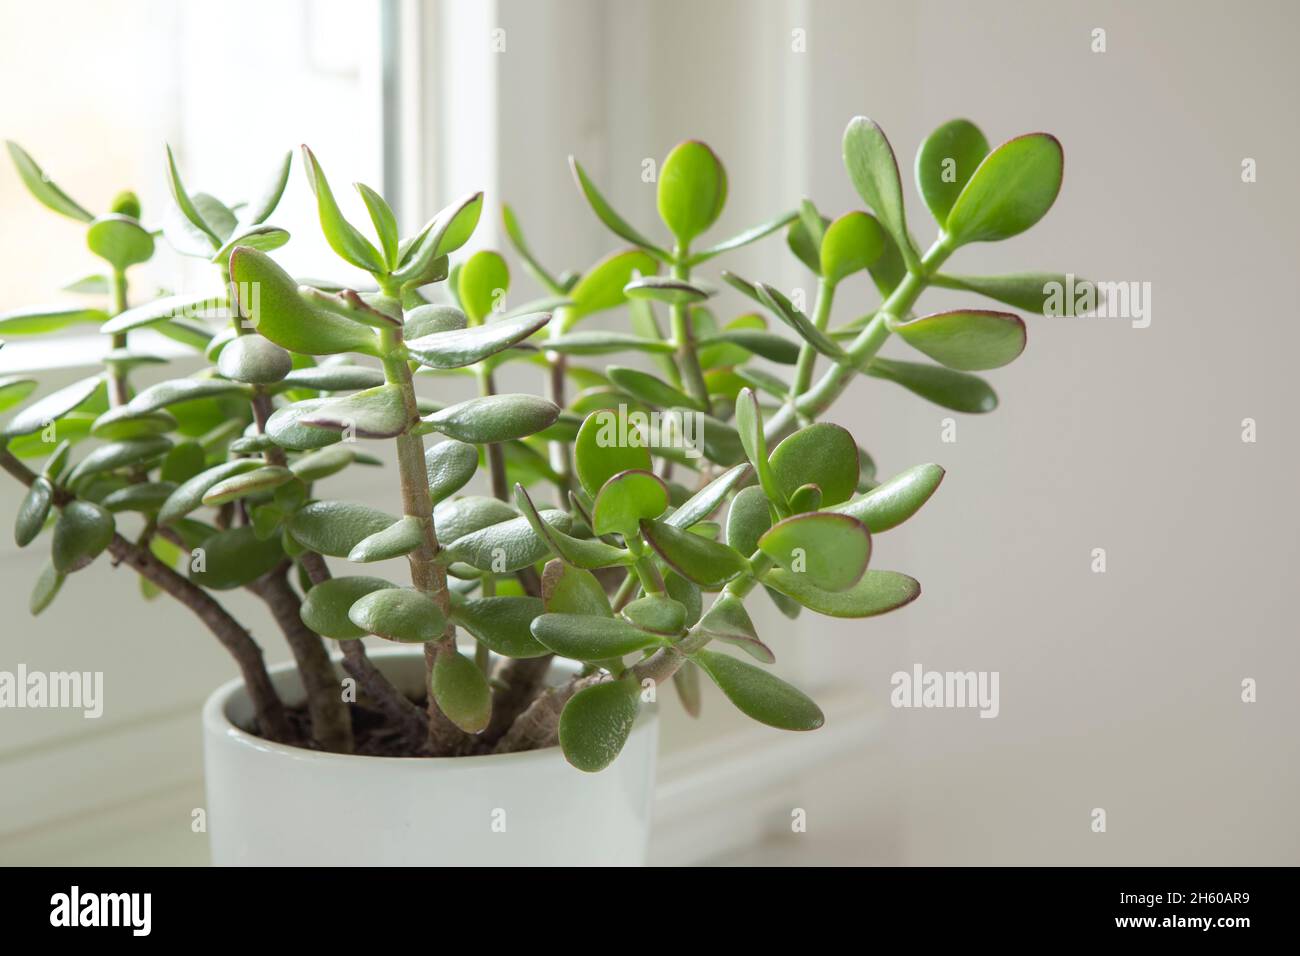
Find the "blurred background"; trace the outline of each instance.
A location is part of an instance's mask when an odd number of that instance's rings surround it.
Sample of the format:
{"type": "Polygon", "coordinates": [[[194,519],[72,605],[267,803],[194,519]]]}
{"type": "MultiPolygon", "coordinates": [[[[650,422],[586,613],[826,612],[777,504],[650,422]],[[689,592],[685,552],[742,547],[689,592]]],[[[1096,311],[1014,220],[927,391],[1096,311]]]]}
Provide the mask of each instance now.
{"type": "MultiPolygon", "coordinates": [[[[840,137],[849,117],[865,113],[883,125],[900,160],[913,228],[924,247],[934,235],[910,177],[916,146],[936,125],[958,116],[977,122],[993,144],[1034,129],[1055,133],[1066,148],[1065,186],[1049,217],[1021,238],[963,248],[949,265],[954,272],[1068,271],[1105,281],[1151,283],[1149,327],[1120,318],[1029,318],[1029,349],[1015,365],[990,374],[1002,405],[989,416],[955,415],[878,380],[861,379],[828,417],[854,431],[886,476],[928,460],[948,469],[943,487],[913,521],[877,539],[873,566],[903,570],[923,582],[922,599],[889,617],[856,622],[805,616],[792,624],[764,607],[760,627],[785,673],[825,705],[828,726],[806,737],[749,725],[717,697],[694,724],[669,700],[651,860],[658,862],[857,864],[1300,864],[1299,649],[1289,595],[1298,571],[1293,365],[1300,341],[1291,293],[1297,243],[1297,9],[1287,2],[851,2],[847,0],[455,0],[37,3],[0,0],[1,136],[22,143],[62,187],[93,210],[132,187],[155,220],[166,203],[162,142],[173,144],[188,184],[233,202],[261,181],[285,150],[310,143],[333,180],[382,186],[408,232],[457,194],[483,188],[490,204],[471,248],[504,248],[498,204],[509,201],[548,267],[582,269],[616,245],[573,188],[565,159],[575,153],[618,210],[645,230],[655,225],[654,187],[642,169],[685,137],[707,140],[729,169],[729,205],[711,236],[722,238],[812,198],[828,216],[861,206],[840,164],[840,137]],[[999,672],[1000,713],[892,708],[891,674],[924,670],[999,672]],[[1244,680],[1256,681],[1257,701],[1242,702],[1244,680]]],[[[25,615],[38,564],[3,537],[0,548],[0,669],[104,671],[105,716],[91,722],[75,711],[0,710],[0,863],[205,863],[206,847],[189,816],[203,801],[198,707],[234,670],[216,643],[173,604],[143,605],[134,578],[102,561],[75,577],[41,618],[25,615]]],[[[58,286],[94,266],[78,226],[37,206],[7,164],[0,171],[0,311],[58,299],[58,286]]],[[[298,160],[276,221],[295,237],[276,257],[298,274],[351,277],[321,239],[298,160]]],[[[0,354],[0,373],[37,370],[51,386],[76,377],[107,348],[96,335],[70,332],[56,341],[10,343],[0,354]]],[[[720,263],[788,290],[812,290],[812,278],[775,235],[720,263]]],[[[178,256],[160,254],[143,283],[188,290],[206,279],[178,256]]],[[[835,323],[873,309],[876,295],[861,276],[837,295],[835,323]]],[[[330,492],[384,505],[383,481],[351,471],[330,492]]],[[[233,602],[277,661],[290,656],[250,601],[233,602]]],[[[942,289],[922,297],[925,312],[974,302],[942,289]]],[[[538,293],[512,257],[517,303],[538,293]]],[[[12,515],[21,495],[0,483],[0,515],[12,515]]],[[[720,318],[748,310],[724,295],[720,318]]]]}

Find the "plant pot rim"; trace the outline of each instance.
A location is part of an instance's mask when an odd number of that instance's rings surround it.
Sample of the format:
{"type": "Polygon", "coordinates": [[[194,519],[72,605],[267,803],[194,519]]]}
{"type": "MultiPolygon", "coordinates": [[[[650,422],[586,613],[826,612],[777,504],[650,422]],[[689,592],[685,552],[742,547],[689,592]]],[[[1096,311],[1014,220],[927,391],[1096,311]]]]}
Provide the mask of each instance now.
{"type": "MultiPolygon", "coordinates": [[[[410,767],[413,772],[435,765],[442,772],[454,768],[465,770],[481,769],[486,765],[538,763],[563,759],[558,745],[515,753],[433,757],[401,757],[335,753],[267,740],[240,728],[227,716],[227,709],[236,696],[244,691],[244,679],[237,677],[220,685],[208,697],[201,712],[204,733],[210,738],[218,737],[235,746],[299,761],[347,763],[410,767]]],[[[388,648],[367,648],[368,657],[377,663],[387,660],[423,660],[423,648],[392,647],[388,648]]],[[[644,734],[658,718],[657,705],[643,706],[630,735],[644,734]]],[[[296,665],[290,661],[270,666],[268,671],[274,682],[277,677],[296,678],[296,665]]],[[[556,666],[576,671],[579,666],[571,662],[557,659],[556,666]]]]}

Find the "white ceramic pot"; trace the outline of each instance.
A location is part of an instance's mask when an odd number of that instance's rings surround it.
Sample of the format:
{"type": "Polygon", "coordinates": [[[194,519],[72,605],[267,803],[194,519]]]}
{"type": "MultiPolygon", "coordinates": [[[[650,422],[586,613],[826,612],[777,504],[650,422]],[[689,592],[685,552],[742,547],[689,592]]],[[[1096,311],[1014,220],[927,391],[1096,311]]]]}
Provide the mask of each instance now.
{"type": "MultiPolygon", "coordinates": [[[[645,707],[619,758],[601,774],[587,774],[570,767],[557,748],[514,754],[445,758],[390,758],[330,754],[269,742],[240,729],[251,724],[252,710],[241,681],[235,680],[214,691],[203,708],[207,823],[214,865],[639,865],[645,863],[659,728],[653,707],[645,707]]],[[[422,655],[398,648],[373,651],[371,658],[402,691],[414,694],[424,683],[422,655]]],[[[272,668],[271,678],[287,704],[302,701],[302,689],[292,665],[272,668]]]]}

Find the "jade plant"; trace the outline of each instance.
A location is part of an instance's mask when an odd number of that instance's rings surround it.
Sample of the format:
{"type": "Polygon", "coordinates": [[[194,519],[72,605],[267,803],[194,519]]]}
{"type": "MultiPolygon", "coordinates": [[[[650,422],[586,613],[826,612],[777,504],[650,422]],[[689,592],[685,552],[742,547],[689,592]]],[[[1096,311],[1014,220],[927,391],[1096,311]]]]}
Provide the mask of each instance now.
{"type": "Polygon", "coordinates": [[[676,146],[657,169],[659,239],[619,216],[578,161],[571,162],[578,189],[598,219],[626,245],[579,272],[551,272],[529,245],[514,209],[501,207],[505,235],[545,298],[511,309],[508,261],[492,249],[463,254],[484,209],[482,193],[461,197],[406,237],[381,194],[357,183],[369,231],[346,218],[317,158],[304,146],[301,161],[329,247],[372,279],[352,286],[290,276],[271,255],[290,235],[269,222],[292,175],[286,154],[255,198],[231,204],[188,187],[170,149],[164,166],[172,200],[155,226],[128,192],[98,216],[67,196],[17,144],[8,149],[30,193],[51,210],[80,222],[103,270],[67,287],[95,304],[20,310],[0,317],[0,337],[44,335],[89,322],[107,338],[103,369],[26,405],[37,381],[21,375],[0,379],[0,410],[20,405],[0,429],[0,466],[28,487],[14,526],[21,547],[52,529],[30,608],[40,614],[74,575],[104,553],[137,573],[146,599],[164,593],[188,607],[234,656],[256,713],[254,730],[268,739],[338,752],[443,757],[559,746],[573,766],[595,772],[614,760],[640,711],[670,680],[687,711],[698,715],[702,674],[748,717],[780,729],[813,730],[824,722],[816,703],[767,669],[775,655],[753,622],[751,595],[762,591],[782,614],[866,618],[908,605],[921,589],[909,575],[870,567],[873,538],[908,520],[936,490],[944,470],[925,463],[878,482],[872,458],[844,427],[819,420],[858,376],[887,380],[949,410],[990,412],[997,396],[975,372],[1008,364],[1025,348],[1025,322],[1008,312],[971,308],[916,315],[915,304],[927,286],[959,289],[1038,313],[1057,275],[957,276],[940,270],[963,244],[1007,239],[1033,226],[1051,207],[1062,181],[1062,151],[1053,136],[1034,132],[994,148],[964,119],[944,124],[921,145],[914,168],[919,192],[939,231],[924,253],[909,230],[895,153],[875,122],[856,117],[843,136],[844,166],[865,207],[828,219],[810,202],[728,239],[704,244],[727,201],[727,172],[711,148],[693,140],[676,146]],[[816,291],[806,313],[800,295],[723,270],[717,276],[754,304],[729,322],[718,319],[719,286],[698,274],[731,251],[782,231],[816,291]],[[287,705],[269,679],[260,646],[223,600],[241,588],[260,598],[292,651],[306,698],[287,705]],[[210,284],[195,294],[139,296],[127,281],[161,241],[210,264],[210,284]],[[428,681],[421,700],[406,698],[367,655],[364,636],[422,646],[428,681]],[[329,496],[333,475],[396,460],[385,510],[329,496]],[[206,367],[171,375],[138,341],[144,329],[176,339],[206,367]],[[907,361],[878,354],[891,335],[932,361],[907,361]],[[505,376],[539,381],[542,396],[499,391],[505,376]],[[377,573],[365,565],[404,557],[410,578],[377,573]],[[835,300],[852,300],[851,318],[833,320],[835,300]]]}

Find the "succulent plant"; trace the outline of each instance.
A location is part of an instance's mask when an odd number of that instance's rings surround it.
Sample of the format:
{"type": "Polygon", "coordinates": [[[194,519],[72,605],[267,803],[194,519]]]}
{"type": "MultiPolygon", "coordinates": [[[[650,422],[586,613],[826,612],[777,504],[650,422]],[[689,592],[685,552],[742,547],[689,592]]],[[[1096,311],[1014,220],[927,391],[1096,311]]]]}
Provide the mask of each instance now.
{"type": "Polygon", "coordinates": [[[263,736],[327,750],[364,752],[330,649],[385,727],[388,752],[440,755],[517,751],[557,743],[577,768],[596,772],[615,759],[641,708],[670,679],[688,712],[699,714],[701,674],[747,716],[780,729],[814,730],[824,719],[814,701],[767,670],[774,659],[746,605],[761,590],[783,614],[865,618],[903,607],[921,592],[911,576],[871,566],[872,538],[905,522],[931,497],[945,472],[923,463],[878,482],[872,458],[845,428],[818,420],[859,375],[889,381],[955,412],[990,412],[997,396],[975,372],[1006,365],[1025,348],[1026,324],[1014,313],[973,308],[917,315],[914,304],[929,285],[959,289],[1039,314],[1055,275],[955,276],[939,270],[963,244],[1006,239],[1032,227],[1050,208],[1062,183],[1062,149],[1052,136],[1035,132],[991,149],[980,130],[964,119],[944,124],[920,146],[916,185],[939,230],[923,253],[909,231],[895,153],[876,123],[857,116],[843,136],[844,166],[865,207],[829,220],[811,202],[726,240],[703,244],[726,204],[728,175],[711,148],[694,140],[677,145],[658,167],[657,202],[664,238],[655,240],[618,214],[576,160],[576,185],[597,217],[625,245],[581,272],[552,273],[530,247],[514,209],[501,207],[506,237],[547,298],[509,309],[510,267],[497,250],[461,255],[483,211],[483,194],[463,196],[406,237],[379,193],[358,183],[370,234],[345,218],[319,161],[304,146],[303,163],[326,241],[342,260],[372,276],[366,289],[292,277],[270,256],[290,235],[268,222],[291,177],[287,154],[254,200],[232,205],[188,188],[169,149],[165,169],[173,201],[154,229],[129,192],[98,217],[65,194],[18,145],[8,149],[28,190],[49,209],[81,222],[104,271],[70,287],[102,304],[20,310],[0,317],[0,337],[43,334],[92,323],[111,339],[102,370],[32,402],[33,378],[0,378],[0,410],[19,405],[0,430],[0,465],[28,487],[14,530],[23,547],[51,527],[49,556],[38,575],[30,608],[40,614],[70,577],[106,552],[139,574],[146,598],[164,592],[188,606],[236,658],[263,736]],[[719,287],[696,276],[730,251],[780,232],[817,286],[810,315],[776,286],[720,271],[755,308],[723,324],[714,315],[719,287]],[[257,594],[287,639],[306,689],[305,719],[297,722],[268,679],[260,647],[221,599],[238,588],[257,594]],[[212,263],[210,289],[130,303],[127,275],[153,255],[159,234],[180,252],[212,263]],[[328,479],[347,468],[379,465],[378,442],[393,442],[397,464],[390,511],[328,496],[328,479]],[[407,700],[369,660],[360,637],[422,645],[429,675],[425,701],[407,700]],[[136,388],[133,373],[166,360],[136,349],[132,333],[148,327],[206,357],[203,371],[136,388]],[[500,393],[498,371],[509,362],[534,370],[546,396],[500,393]],[[881,300],[832,322],[832,305],[860,274],[881,300]],[[448,376],[468,376],[479,395],[448,403],[438,396],[448,376]],[[888,360],[877,353],[893,335],[932,361],[888,360]],[[365,565],[405,556],[408,581],[368,574],[365,565]],[[623,318],[615,330],[581,327],[588,317],[613,311],[623,318]],[[547,681],[554,657],[579,662],[570,679],[547,681]],[[491,495],[464,493],[481,468],[491,495]],[[324,557],[358,566],[334,577],[324,557]]]}

